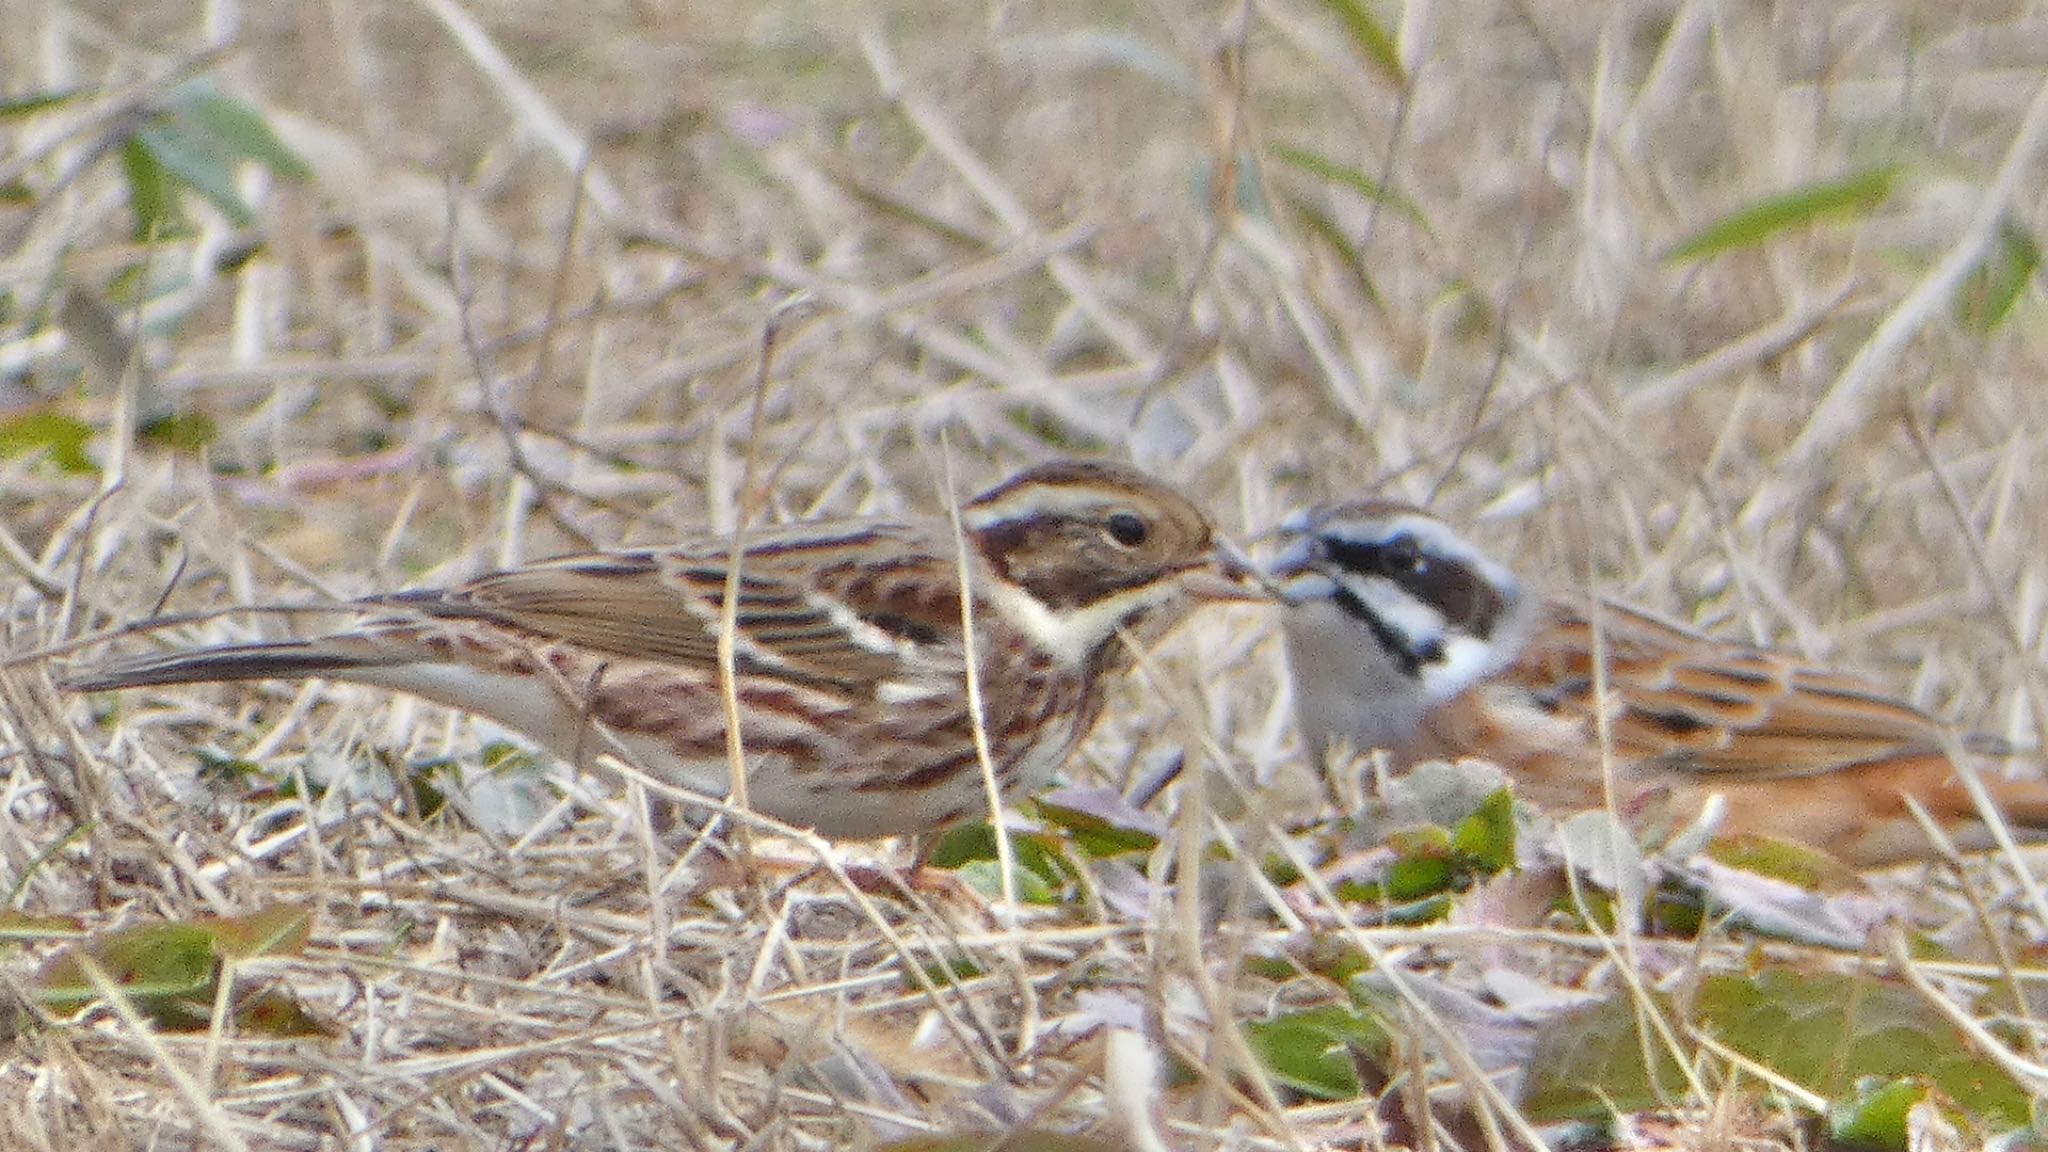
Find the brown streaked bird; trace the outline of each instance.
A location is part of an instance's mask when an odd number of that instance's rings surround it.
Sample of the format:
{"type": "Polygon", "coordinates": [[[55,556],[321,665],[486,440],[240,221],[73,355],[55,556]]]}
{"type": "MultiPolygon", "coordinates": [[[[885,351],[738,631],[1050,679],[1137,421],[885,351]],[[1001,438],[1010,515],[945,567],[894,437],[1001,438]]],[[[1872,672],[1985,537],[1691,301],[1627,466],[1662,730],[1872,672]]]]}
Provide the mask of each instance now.
{"type": "MultiPolygon", "coordinates": [[[[567,556],[480,577],[452,588],[375,596],[356,603],[369,620],[328,636],[137,655],[70,672],[62,686],[78,692],[198,682],[321,677],[401,691],[497,720],[568,759],[607,747],[590,729],[593,719],[615,736],[633,763],[658,778],[716,796],[729,790],[725,714],[716,650],[731,554],[729,538],[707,534],[667,548],[567,556]]],[[[956,535],[945,517],[926,522],[814,521],[747,532],[740,564],[734,672],[752,807],[764,814],[838,839],[921,833],[988,809],[969,711],[956,535]]],[[[1206,516],[1176,490],[1129,467],[1071,460],[1032,467],[961,506],[980,689],[992,762],[1006,796],[1041,788],[1098,718],[1106,680],[1124,671],[1130,655],[1119,630],[1155,635],[1183,617],[1193,600],[1230,589],[1206,516]]]]}
{"type": "MultiPolygon", "coordinates": [[[[1434,758],[1476,757],[1500,764],[1522,795],[1553,811],[1583,810],[1603,804],[1603,771],[1594,700],[1593,624],[1583,611],[1527,591],[1513,573],[1424,511],[1399,503],[1369,501],[1320,507],[1290,518],[1279,531],[1284,547],[1269,572],[1286,602],[1284,629],[1301,730],[1312,748],[1388,749],[1398,766],[1434,758]]],[[[1617,774],[1616,803],[1626,808],[1652,802],[1689,821],[1714,792],[1727,800],[1720,835],[1762,834],[1805,843],[1856,867],[1871,868],[1925,858],[1934,851],[1903,800],[1910,795],[1968,851],[1990,847],[1989,833],[1945,754],[1939,721],[1864,679],[1778,652],[1717,640],[1619,603],[1603,601],[1599,624],[1606,655],[1609,737],[1617,774]]],[[[2048,781],[2003,779],[1989,772],[1982,778],[2018,839],[2048,839],[2048,781]]]]}

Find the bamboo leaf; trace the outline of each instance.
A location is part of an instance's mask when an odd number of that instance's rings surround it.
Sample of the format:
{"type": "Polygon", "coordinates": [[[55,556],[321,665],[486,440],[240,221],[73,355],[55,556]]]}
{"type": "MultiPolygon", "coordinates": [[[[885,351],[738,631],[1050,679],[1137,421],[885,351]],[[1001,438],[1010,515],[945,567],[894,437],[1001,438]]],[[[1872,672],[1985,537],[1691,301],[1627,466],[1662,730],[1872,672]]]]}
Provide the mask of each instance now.
{"type": "Polygon", "coordinates": [[[128,186],[130,210],[134,220],[134,235],[137,240],[149,241],[183,234],[188,229],[177,202],[171,176],[152,151],[139,139],[132,137],[122,145],[122,163],[128,186]]]}
{"type": "Polygon", "coordinates": [[[258,162],[282,178],[297,181],[308,180],[312,174],[308,166],[277,137],[263,116],[251,106],[224,93],[209,81],[202,79],[181,86],[171,96],[167,106],[169,113],[184,123],[190,135],[206,139],[212,147],[230,157],[258,162]]]}
{"type": "Polygon", "coordinates": [[[1376,15],[1367,8],[1363,0],[1323,0],[1326,6],[1344,27],[1357,51],[1375,70],[1397,87],[1406,87],[1407,77],[1401,62],[1395,37],[1386,30],[1376,15]]]}
{"type": "Polygon", "coordinates": [[[1245,1023],[1244,1028],[1246,1043],[1276,1083],[1308,1096],[1325,1100],[1345,1100],[1358,1096],[1363,1088],[1358,1074],[1361,1064],[1376,1067],[1384,1063],[1391,1044],[1386,1029],[1375,1015],[1344,1005],[1326,1005],[1245,1023]]]}
{"type": "Polygon", "coordinates": [[[141,145],[171,180],[188,188],[211,203],[239,226],[250,226],[255,217],[235,188],[235,167],[237,160],[206,137],[192,133],[180,122],[171,118],[161,118],[138,129],[131,143],[141,145]]]}
{"type": "Polygon", "coordinates": [[[66,104],[82,96],[93,94],[98,90],[90,87],[74,88],[33,93],[20,97],[0,101],[0,122],[29,117],[39,112],[66,104]]]}
{"type": "Polygon", "coordinates": [[[1998,238],[1982,264],[1959,286],[1954,303],[1956,317],[1961,324],[1980,334],[1988,335],[2003,324],[2040,269],[2042,256],[2039,247],[2026,229],[2008,217],[2002,222],[1998,238]]]}
{"type": "Polygon", "coordinates": [[[1430,227],[1421,210],[1414,202],[1390,190],[1360,170],[1313,151],[1276,144],[1272,149],[1273,155],[1284,163],[1331,183],[1351,189],[1369,200],[1382,204],[1429,232],[1430,227]]]}
{"type": "Polygon", "coordinates": [[[9,459],[31,453],[41,453],[62,472],[73,474],[91,473],[96,467],[84,448],[95,432],[91,425],[64,413],[45,408],[28,411],[0,420],[0,459],[9,459]]]}
{"type": "Polygon", "coordinates": [[[1682,239],[1664,255],[1663,262],[1675,264],[1690,263],[1727,252],[1759,246],[1781,233],[1823,221],[1865,215],[1889,198],[1906,168],[1894,163],[1861,171],[1841,179],[1811,184],[1761,200],[1719,218],[1682,239]]]}

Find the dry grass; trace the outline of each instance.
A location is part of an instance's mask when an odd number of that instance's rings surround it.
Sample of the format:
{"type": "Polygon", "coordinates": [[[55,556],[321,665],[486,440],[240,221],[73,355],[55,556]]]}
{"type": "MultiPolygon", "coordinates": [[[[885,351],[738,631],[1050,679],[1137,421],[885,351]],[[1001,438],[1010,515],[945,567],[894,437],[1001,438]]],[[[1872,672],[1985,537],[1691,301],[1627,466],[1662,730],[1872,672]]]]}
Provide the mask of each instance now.
{"type": "MultiPolygon", "coordinates": [[[[64,473],[31,456],[0,463],[16,652],[149,615],[433,582],[581,545],[659,541],[685,524],[731,524],[746,453],[759,458],[772,515],[938,508],[944,452],[967,489],[1058,451],[1128,456],[1189,487],[1238,535],[1308,500],[1378,488],[1436,503],[1522,567],[1864,667],[1963,725],[2034,739],[2043,498],[2039,295],[1989,335],[1958,323],[1940,277],[1998,220],[2038,235],[2046,23],[1986,5],[1474,4],[1375,8],[1397,30],[1409,85],[1371,67],[1314,0],[1145,4],[220,4],[238,46],[211,71],[263,111],[316,173],[307,185],[249,183],[261,225],[148,247],[131,244],[118,164],[92,161],[137,85],[154,92],[211,34],[187,5],[0,2],[4,94],[104,84],[106,94],[0,124],[0,169],[32,194],[0,206],[0,385],[12,407],[46,406],[91,422],[96,473],[64,473]],[[1883,206],[1689,266],[1658,258],[1689,230],[1771,193],[1889,161],[1908,173],[1883,206]],[[143,338],[97,337],[64,294],[119,317],[137,263],[160,281],[143,338]],[[1304,147],[1386,182],[1413,211],[1381,207],[1275,158],[1304,147]],[[204,452],[172,452],[135,429],[168,414],[213,421],[204,452]],[[750,420],[771,317],[777,320],[761,422],[750,420]],[[1316,232],[1312,212],[1335,224],[1357,261],[1316,232]],[[214,255],[254,238],[255,258],[229,266],[214,255]]],[[[829,879],[753,884],[652,826],[644,790],[549,770],[493,777],[482,724],[363,690],[258,686],[62,699],[34,661],[8,679],[0,870],[19,909],[108,925],[304,902],[318,909],[312,947],[266,969],[336,1032],[325,1041],[147,1034],[109,1012],[25,1034],[0,1054],[0,1131],[7,1146],[333,1148],[828,1147],[964,1124],[1121,1132],[1134,1121],[1185,1147],[1375,1147],[1375,1103],[1292,1104],[1257,1073],[1232,1022],[1334,994],[1329,984],[1248,976],[1242,965],[1336,908],[1273,909],[1256,886],[1184,883],[1219,836],[1255,849],[1269,823],[1331,817],[1303,777],[1265,619],[1236,609],[1201,620],[1156,652],[1070,775],[1124,783],[1185,747],[1189,771],[1157,802],[1175,831],[1141,867],[1102,865],[1096,896],[1009,927],[954,904],[859,897],[829,879]],[[1148,1108],[1103,1073],[1125,1023],[1205,1075],[1148,1108]],[[442,757],[464,764],[455,808],[424,820],[380,782],[391,765],[442,757]],[[197,771],[206,746],[257,762],[272,779],[335,781],[318,802],[197,771]],[[920,990],[908,970],[977,972],[920,990]]],[[[1468,911],[1449,928],[1353,934],[1418,982],[1412,1025],[1459,1018],[1483,973],[1516,973],[1554,987],[1610,987],[1624,975],[1592,938],[1515,932],[1468,911]]],[[[1518,1139],[1456,1050],[1434,1067],[1518,1139]]],[[[1702,954],[1642,942],[1640,973],[1669,976],[1702,954]]],[[[1695,1141],[1746,1139],[1735,1108],[1687,1127],[1695,1141]]],[[[238,616],[190,627],[186,640],[276,625],[238,616]]],[[[18,983],[49,947],[8,962],[18,983]]]]}

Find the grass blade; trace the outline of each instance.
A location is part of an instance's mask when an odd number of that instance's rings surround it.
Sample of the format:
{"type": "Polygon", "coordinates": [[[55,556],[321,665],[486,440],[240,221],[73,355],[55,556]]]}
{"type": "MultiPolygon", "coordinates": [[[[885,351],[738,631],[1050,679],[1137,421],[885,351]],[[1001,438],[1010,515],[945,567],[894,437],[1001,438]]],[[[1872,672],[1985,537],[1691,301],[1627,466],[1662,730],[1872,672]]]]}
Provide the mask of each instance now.
{"type": "Polygon", "coordinates": [[[1825,220],[1864,215],[1888,199],[1906,167],[1893,164],[1867,169],[1838,180],[1811,184],[1761,200],[1728,214],[1687,236],[1662,257],[1664,264],[1690,263],[1731,251],[1759,246],[1778,234],[1825,220]]]}
{"type": "Polygon", "coordinates": [[[1371,200],[1383,205],[1428,231],[1429,225],[1418,205],[1386,187],[1362,171],[1310,150],[1281,145],[1272,147],[1272,154],[1284,163],[1331,183],[1348,188],[1371,200]]]}
{"type": "Polygon", "coordinates": [[[1406,87],[1407,79],[1395,39],[1361,0],[1324,0],[1324,4],[1344,26],[1357,50],[1374,69],[1397,87],[1406,87]]]}

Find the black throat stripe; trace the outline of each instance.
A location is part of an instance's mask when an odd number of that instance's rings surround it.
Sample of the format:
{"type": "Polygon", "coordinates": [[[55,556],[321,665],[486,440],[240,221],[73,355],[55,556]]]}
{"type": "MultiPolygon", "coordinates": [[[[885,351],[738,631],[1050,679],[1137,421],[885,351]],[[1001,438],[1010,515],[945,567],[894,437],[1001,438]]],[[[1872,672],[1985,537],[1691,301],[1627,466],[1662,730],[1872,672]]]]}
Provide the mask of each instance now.
{"type": "Polygon", "coordinates": [[[1432,652],[1420,653],[1410,649],[1399,634],[1375,614],[1353,591],[1341,584],[1336,584],[1334,598],[1341,610],[1364,623],[1381,647],[1396,664],[1402,673],[1411,678],[1419,678],[1421,667],[1425,660],[1438,658],[1442,655],[1440,646],[1431,644],[1432,652]]]}

